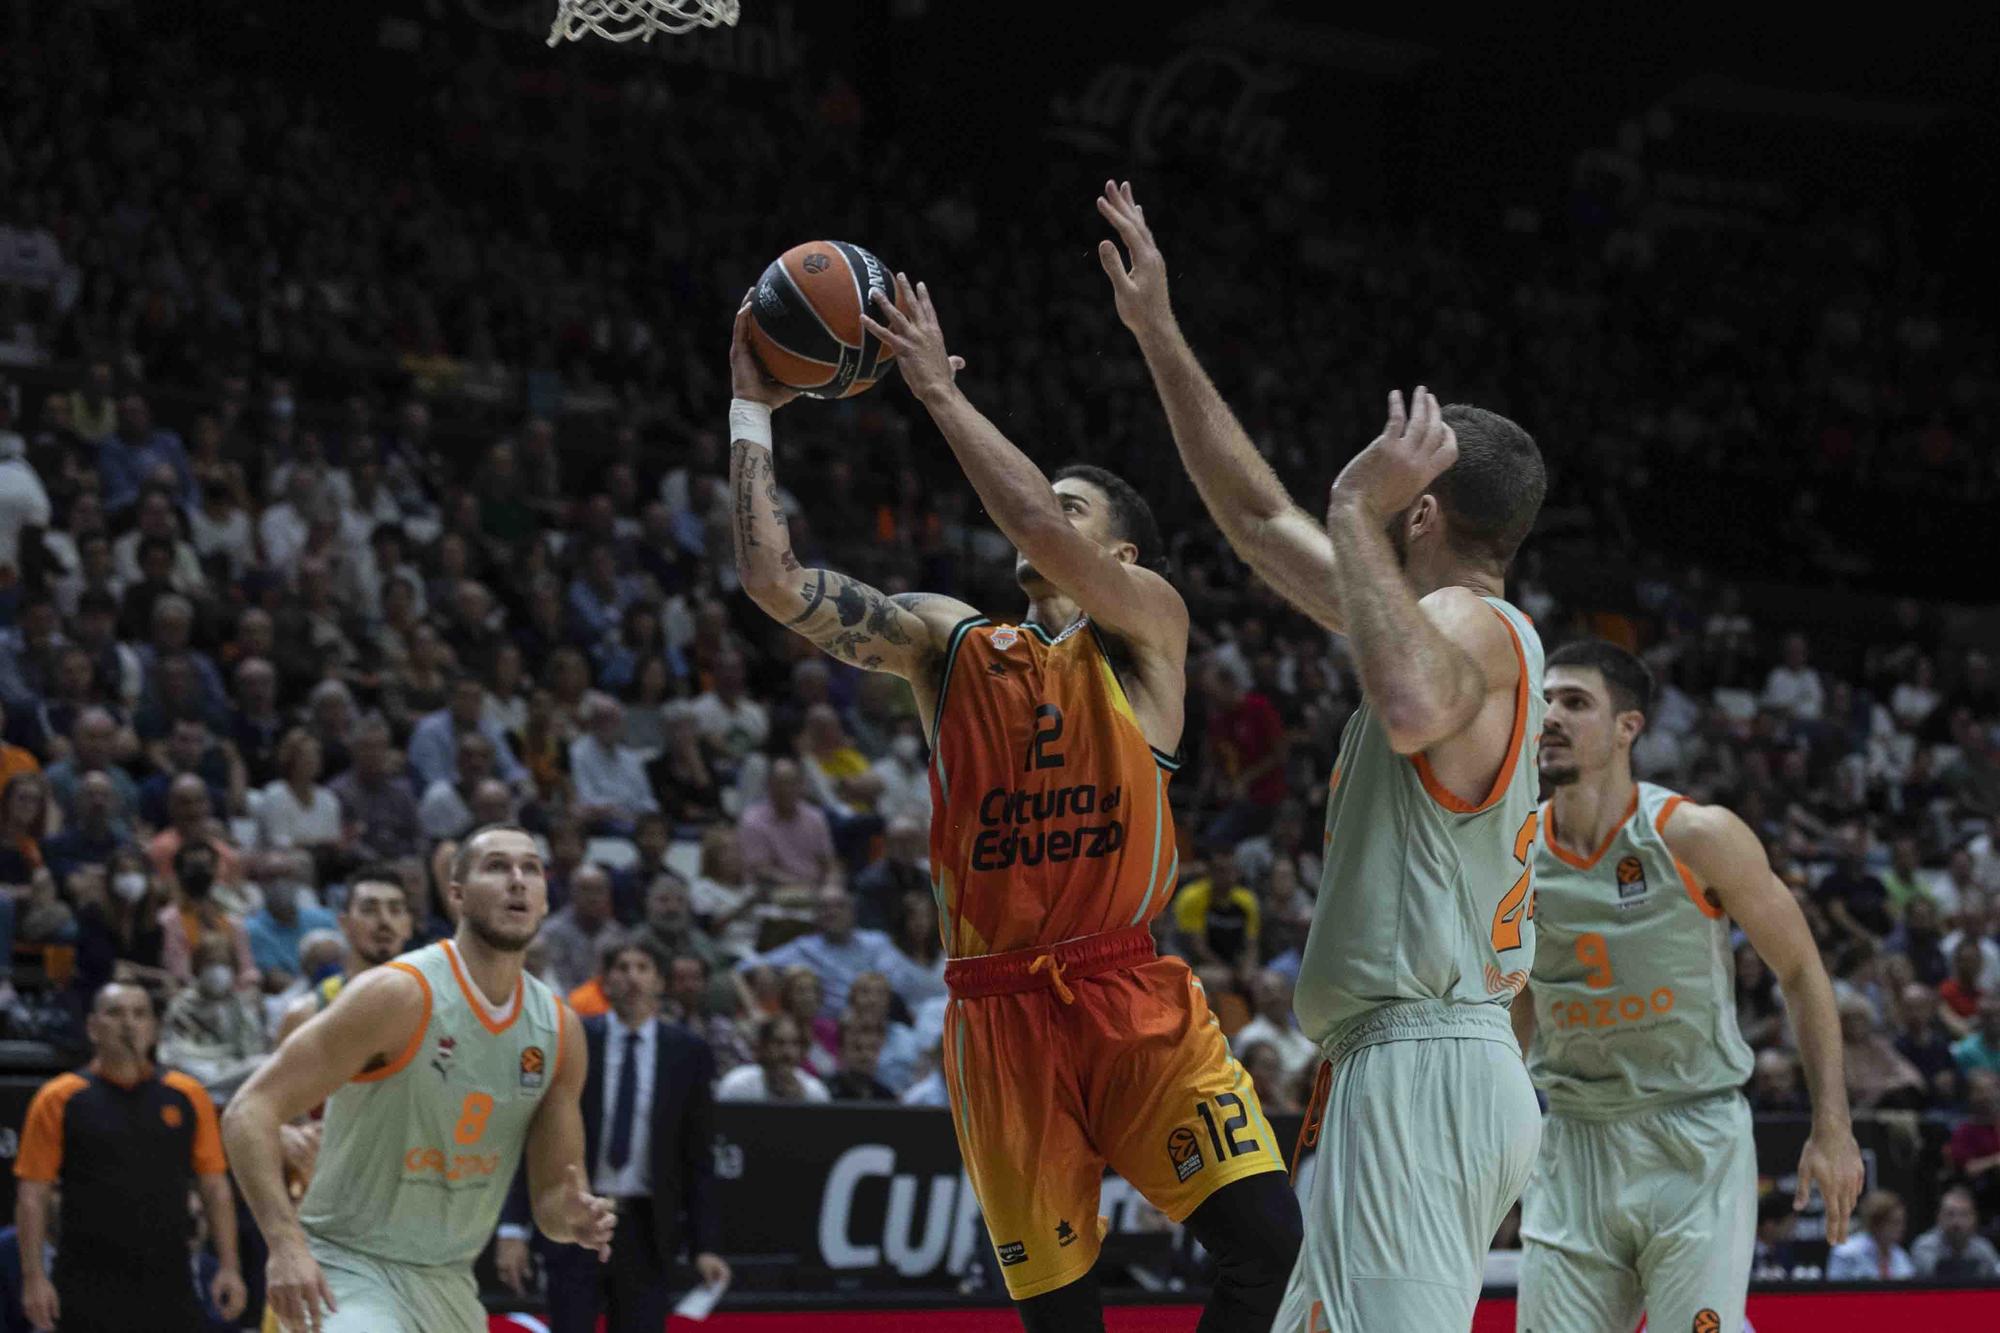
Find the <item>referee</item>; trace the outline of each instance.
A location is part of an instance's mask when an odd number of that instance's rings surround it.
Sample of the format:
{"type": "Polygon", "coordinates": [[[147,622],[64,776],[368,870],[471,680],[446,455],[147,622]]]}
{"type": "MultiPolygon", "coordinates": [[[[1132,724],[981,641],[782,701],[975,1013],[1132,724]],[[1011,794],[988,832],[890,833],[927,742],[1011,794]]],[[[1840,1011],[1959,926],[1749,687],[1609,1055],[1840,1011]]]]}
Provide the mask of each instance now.
{"type": "Polygon", "coordinates": [[[37,1091],[20,1135],[16,1220],[23,1266],[23,1308],[32,1327],[72,1333],[200,1333],[206,1326],[196,1293],[190,1256],[188,1186],[197,1185],[220,1263],[209,1294],[225,1319],[236,1320],[246,1303],[237,1250],[236,1218],[214,1105],[203,1087],[182,1072],[157,1070],[150,1060],[158,1026],[149,994],[135,985],[113,982],[97,990],[86,1028],[96,1057],[83,1071],[59,1075],[37,1091]],[[61,1231],[52,1280],[42,1267],[53,1191],[61,1181],[61,1231]]]}

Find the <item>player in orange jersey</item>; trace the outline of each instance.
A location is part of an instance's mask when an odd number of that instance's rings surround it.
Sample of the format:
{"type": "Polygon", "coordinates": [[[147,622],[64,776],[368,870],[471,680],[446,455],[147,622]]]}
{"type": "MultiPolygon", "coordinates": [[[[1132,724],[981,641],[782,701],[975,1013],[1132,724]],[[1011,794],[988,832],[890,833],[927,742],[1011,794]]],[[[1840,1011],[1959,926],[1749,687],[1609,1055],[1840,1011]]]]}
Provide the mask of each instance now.
{"type": "Polygon", "coordinates": [[[1274,1133],[1187,966],[1156,955],[1147,922],[1171,900],[1178,860],[1166,792],[1182,730],[1188,614],[1180,595],[1152,566],[1162,552],[1152,513],[1130,485],[1098,467],[1067,467],[1052,482],[960,393],[927,290],[897,276],[897,306],[879,305],[870,330],[895,350],[906,382],[941,430],[989,513],[1018,550],[1017,577],[1030,605],[1020,623],[995,625],[962,601],[920,593],[891,597],[835,571],[802,568],[792,553],[773,473],[769,412],[794,396],[764,376],[738,327],[732,354],[731,467],[737,564],[744,588],[765,611],[843,661],[908,679],[932,739],[932,874],[949,961],[944,1060],[958,1138],[1005,1280],[1029,1331],[1100,1329],[1098,1198],[1107,1164],[1176,1221],[1185,1221],[1219,1265],[1202,1330],[1268,1333],[1298,1248],[1302,1225],[1274,1133]]]}

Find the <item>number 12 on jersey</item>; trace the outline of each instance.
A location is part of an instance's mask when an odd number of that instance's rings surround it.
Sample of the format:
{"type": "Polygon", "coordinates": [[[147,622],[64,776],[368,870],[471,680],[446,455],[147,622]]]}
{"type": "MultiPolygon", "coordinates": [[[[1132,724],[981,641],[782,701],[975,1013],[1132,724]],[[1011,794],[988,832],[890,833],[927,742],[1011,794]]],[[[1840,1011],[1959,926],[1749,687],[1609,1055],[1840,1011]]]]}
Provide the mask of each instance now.
{"type": "Polygon", "coordinates": [[[1259,1150],[1260,1145],[1253,1134],[1247,1143],[1237,1137],[1238,1131],[1249,1125],[1249,1116],[1243,1100],[1237,1094],[1224,1092],[1214,1099],[1218,1108],[1233,1112],[1222,1124],[1219,1132],[1217,1122],[1206,1101],[1197,1102],[1196,1109],[1205,1126],[1218,1161],[1224,1160],[1226,1156],[1239,1156],[1259,1150]]]}
{"type": "Polygon", "coordinates": [[[1522,947],[1522,921],[1534,919],[1534,908],[1530,854],[1539,824],[1539,809],[1530,812],[1518,831],[1513,845],[1513,856],[1523,866],[1520,875],[1497,905],[1492,924],[1491,943],[1497,953],[1522,947]]]}

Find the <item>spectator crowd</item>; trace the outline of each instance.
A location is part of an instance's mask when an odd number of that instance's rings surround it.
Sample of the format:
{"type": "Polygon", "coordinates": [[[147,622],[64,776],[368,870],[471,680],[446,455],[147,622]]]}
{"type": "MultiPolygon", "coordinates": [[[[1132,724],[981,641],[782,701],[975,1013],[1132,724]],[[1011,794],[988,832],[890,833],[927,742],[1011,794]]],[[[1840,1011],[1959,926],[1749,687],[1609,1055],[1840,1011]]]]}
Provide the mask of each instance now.
{"type": "MultiPolygon", "coordinates": [[[[159,1054],[223,1101],[267,1052],[280,1016],[342,965],[337,915],[357,867],[396,866],[421,945],[453,928],[440,877],[456,839],[484,821],[520,820],[546,844],[551,912],[529,965],[586,1015],[612,1006],[600,959],[636,942],[658,962],[667,1013],[710,1043],[721,1100],[886,1100],[942,1106],[943,958],[928,859],[926,742],[906,687],[817,656],[736,595],[721,424],[724,313],[757,267],[747,203],[784,170],[783,135],[803,134],[882,187],[871,204],[800,189],[845,226],[939,260],[942,282],[996,348],[967,378],[1023,442],[1079,441],[1152,485],[1163,440],[1135,357],[1062,355],[1111,340],[1104,292],[1048,301],[1051,221],[1035,203],[1010,227],[857,158],[845,88],[629,157],[618,225],[564,263],[544,211],[498,214],[450,195],[420,164],[376,168],[306,100],[232,82],[188,42],[158,44],[113,98],[112,5],[91,24],[35,24],[0,56],[0,340],[0,567],[0,1014],[9,1033],[78,1047],[86,999],[112,979],[141,982],[160,1003],[159,1054]],[[751,184],[712,192],[727,146],[751,184]],[[57,87],[58,55],[109,59],[57,87]]],[[[1761,835],[1836,976],[1851,1101],[1859,1112],[1949,1117],[1934,1224],[1905,1248],[1906,1201],[1871,1194],[1828,1276],[1993,1275],[2000,1206],[2000,677],[1942,607],[1906,598],[1863,625],[1807,625],[1756,592],[1757,569],[1673,568],[1624,491],[1644,457],[1700,463],[1728,434],[1772,431],[1752,373],[1622,405],[1616,435],[1578,416],[1608,401],[1567,392],[1581,362],[1601,378],[1692,355],[1687,338],[1749,339],[1799,295],[1789,266],[1721,307],[1645,324],[1627,286],[1678,282],[1667,241],[1650,270],[1609,276],[1595,259],[1540,240],[1531,281],[1499,290],[1450,241],[1306,227],[1311,188],[1295,182],[1261,217],[1215,192],[1186,206],[1219,251],[1261,226],[1311,255],[1368,255],[1324,280],[1334,300],[1411,260],[1461,295],[1430,330],[1392,331],[1419,354],[1465,370],[1465,397],[1500,384],[1549,452],[1557,488],[1512,595],[1555,640],[1595,632],[1642,651],[1662,686],[1634,759],[1643,777],[1737,810],[1761,835]],[[1566,553],[1640,552],[1620,580],[1578,579],[1566,553]]],[[[1196,628],[1177,812],[1183,880],[1155,935],[1194,967],[1270,1113],[1300,1110],[1318,1053],[1291,1020],[1291,995],[1319,881],[1319,793],[1359,685],[1339,641],[1289,616],[1216,546],[1181,483],[1158,483],[1196,628]]],[[[1992,487],[1994,459],[1974,446],[1993,388],[1956,359],[1936,290],[1899,283],[1866,217],[1784,231],[1770,245],[1842,265],[1856,283],[1770,358],[1811,368],[1787,393],[1811,400],[1813,465],[1873,468],[1884,481],[1992,487]],[[1884,387],[1922,383],[1953,411],[1919,412],[1884,387]]],[[[923,586],[1012,611],[1007,556],[892,384],[853,405],[787,408],[783,498],[801,554],[897,591],[923,586]]],[[[1308,451],[1329,434],[1361,444],[1381,359],[1289,297],[1272,311],[1257,359],[1221,354],[1216,372],[1275,461],[1310,497],[1334,465],[1308,451]],[[1353,390],[1322,385],[1322,366],[1354,367],[1353,390]]],[[[489,166],[518,142],[520,73],[483,48],[440,80],[425,125],[489,166]]],[[[1760,1113],[1804,1110],[1795,1035],[1772,977],[1738,945],[1737,1018],[1759,1058],[1747,1095],[1760,1113]]],[[[1227,265],[1180,297],[1237,326],[1227,265]]],[[[1759,1262],[1786,1271],[1784,1217],[1773,1216],[1759,1262]]],[[[1786,520],[1804,550],[1823,534],[1808,512],[1786,520]]]]}

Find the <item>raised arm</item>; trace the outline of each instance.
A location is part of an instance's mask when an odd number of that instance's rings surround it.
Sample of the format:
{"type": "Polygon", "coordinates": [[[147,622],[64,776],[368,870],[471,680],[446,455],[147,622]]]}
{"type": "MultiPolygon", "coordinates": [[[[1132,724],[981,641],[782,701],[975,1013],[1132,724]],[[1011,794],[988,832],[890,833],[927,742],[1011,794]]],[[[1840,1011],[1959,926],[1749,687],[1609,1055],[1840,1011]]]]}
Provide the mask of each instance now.
{"type": "Polygon", "coordinates": [[[744,590],[767,614],[837,658],[862,668],[897,674],[922,688],[929,685],[953,626],[978,613],[971,607],[946,596],[916,593],[891,597],[862,582],[835,571],[803,567],[793,553],[788,525],[777,496],[769,414],[798,395],[771,380],[758,363],[747,338],[748,304],[737,313],[732,348],[731,466],[732,530],[738,574],[744,590]]]}
{"type": "Polygon", "coordinates": [[[1129,255],[1129,269],[1112,240],[1101,241],[1097,253],[1113,288],[1118,314],[1138,342],[1164,409],[1178,451],[1209,512],[1239,557],[1293,606],[1329,630],[1344,629],[1333,576],[1334,550],[1322,525],[1292,500],[1280,479],[1250,439],[1194,355],[1170,306],[1165,262],[1128,184],[1108,182],[1096,206],[1117,232],[1129,255]]]}
{"type": "MultiPolygon", "coordinates": [[[[1517,688],[1519,668],[1512,637],[1501,618],[1468,587],[1447,585],[1417,600],[1386,536],[1385,525],[1417,499],[1456,457],[1456,441],[1434,398],[1420,387],[1413,396],[1414,410],[1406,417],[1400,393],[1391,393],[1385,430],[1344,469],[1332,488],[1326,525],[1336,555],[1335,582],[1349,623],[1350,643],[1365,693],[1376,708],[1393,749],[1405,755],[1426,751],[1468,731],[1492,695],[1517,688]]],[[[1490,770],[1492,764],[1479,761],[1465,767],[1490,770]]],[[[1446,786],[1453,784],[1434,757],[1446,786]]]]}
{"type": "Polygon", "coordinates": [[[1825,1204],[1829,1240],[1836,1245],[1846,1238],[1848,1220],[1863,1184],[1863,1164],[1852,1133],[1844,1074],[1840,1023],[1831,984],[1808,926],[1794,898],[1772,871],[1760,840],[1743,820],[1727,809],[1682,802],[1671,811],[1660,832],[1675,856],[1739,926],[1779,983],[1798,1034],[1802,1065],[1812,1105],[1813,1128],[1800,1157],[1795,1205],[1803,1209],[1811,1186],[1817,1183],[1825,1204]]]}
{"type": "Polygon", "coordinates": [[[1083,500],[1057,494],[1045,473],[968,400],[954,382],[962,361],[949,355],[927,287],[896,275],[897,302],[878,297],[875,319],[864,319],[869,330],[895,350],[905,382],[932,417],[997,527],[1042,576],[1077,603],[1092,620],[1146,652],[1171,659],[1176,667],[1184,657],[1189,617],[1180,595],[1160,574],[1121,557],[1076,530],[1070,511],[1083,500]]]}

